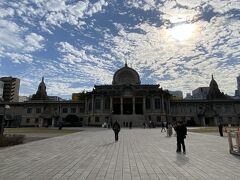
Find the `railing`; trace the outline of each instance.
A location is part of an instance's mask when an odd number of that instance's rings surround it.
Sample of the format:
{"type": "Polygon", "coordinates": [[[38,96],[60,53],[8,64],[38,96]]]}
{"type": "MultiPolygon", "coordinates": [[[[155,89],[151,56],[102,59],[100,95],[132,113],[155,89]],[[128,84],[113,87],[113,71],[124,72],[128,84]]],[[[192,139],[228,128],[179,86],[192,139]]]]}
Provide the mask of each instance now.
{"type": "Polygon", "coordinates": [[[233,132],[229,131],[228,130],[228,135],[229,149],[231,154],[240,155],[240,130],[236,131],[233,132]],[[235,139],[236,144],[234,146],[233,141],[234,137],[235,139]]]}

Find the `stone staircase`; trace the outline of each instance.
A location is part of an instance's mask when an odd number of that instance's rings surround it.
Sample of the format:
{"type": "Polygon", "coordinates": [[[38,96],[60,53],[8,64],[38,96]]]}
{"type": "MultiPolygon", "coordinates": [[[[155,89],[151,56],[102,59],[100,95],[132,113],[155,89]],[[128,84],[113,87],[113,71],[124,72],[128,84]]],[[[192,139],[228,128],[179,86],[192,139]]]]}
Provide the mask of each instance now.
{"type": "Polygon", "coordinates": [[[131,120],[132,122],[132,126],[135,127],[141,127],[143,126],[143,122],[145,122],[145,116],[143,115],[112,115],[112,119],[114,123],[117,119],[120,124],[122,128],[123,126],[123,122],[126,122],[124,123],[128,122],[128,125],[131,120]]]}

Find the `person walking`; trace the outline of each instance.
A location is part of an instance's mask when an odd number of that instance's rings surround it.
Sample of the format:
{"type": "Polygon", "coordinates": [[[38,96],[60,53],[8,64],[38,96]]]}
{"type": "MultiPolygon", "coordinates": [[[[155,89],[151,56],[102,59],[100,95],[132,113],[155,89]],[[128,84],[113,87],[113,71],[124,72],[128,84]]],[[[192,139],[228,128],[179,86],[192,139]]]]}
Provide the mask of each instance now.
{"type": "Polygon", "coordinates": [[[146,123],[144,121],[143,124],[144,130],[146,127],[146,123]]]}
{"type": "Polygon", "coordinates": [[[130,121],[129,124],[129,129],[133,128],[132,127],[132,121],[130,121]]]}
{"type": "Polygon", "coordinates": [[[118,135],[120,131],[121,127],[120,129],[120,125],[117,120],[116,120],[113,125],[112,128],[114,132],[115,136],[115,142],[119,141],[118,140],[118,135]]]}
{"type": "Polygon", "coordinates": [[[165,132],[166,131],[164,122],[162,120],[161,125],[161,129],[162,127],[161,132],[164,131],[165,132]]]}
{"type": "Polygon", "coordinates": [[[172,124],[170,122],[168,125],[167,132],[167,136],[171,137],[173,132],[172,131],[172,124]]]}
{"type": "Polygon", "coordinates": [[[223,137],[223,126],[221,122],[218,127],[219,129],[220,136],[223,137]]]}
{"type": "Polygon", "coordinates": [[[177,136],[177,148],[176,152],[179,153],[181,152],[181,147],[182,145],[183,153],[186,154],[186,150],[184,140],[186,137],[187,133],[187,129],[185,125],[184,126],[183,121],[179,121],[178,120],[177,125],[175,129],[177,136]]]}

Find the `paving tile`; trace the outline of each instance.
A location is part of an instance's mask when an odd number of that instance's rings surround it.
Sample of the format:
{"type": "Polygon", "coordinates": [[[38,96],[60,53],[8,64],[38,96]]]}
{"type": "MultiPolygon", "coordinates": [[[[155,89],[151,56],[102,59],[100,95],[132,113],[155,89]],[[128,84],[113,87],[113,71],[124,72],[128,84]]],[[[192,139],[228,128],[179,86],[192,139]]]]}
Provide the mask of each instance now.
{"type": "Polygon", "coordinates": [[[158,179],[163,180],[210,179],[240,179],[240,158],[229,154],[227,137],[222,138],[212,135],[189,133],[186,142],[187,154],[176,154],[176,137],[166,138],[166,134],[160,132],[160,129],[122,129],[119,135],[119,141],[115,143],[112,130],[108,129],[95,128],[85,128],[84,131],[64,136],[37,141],[26,144],[0,149],[0,180],[13,180],[17,179],[32,180],[64,179],[73,180],[111,180],[113,179],[130,180],[140,179],[145,180],[158,179]]]}

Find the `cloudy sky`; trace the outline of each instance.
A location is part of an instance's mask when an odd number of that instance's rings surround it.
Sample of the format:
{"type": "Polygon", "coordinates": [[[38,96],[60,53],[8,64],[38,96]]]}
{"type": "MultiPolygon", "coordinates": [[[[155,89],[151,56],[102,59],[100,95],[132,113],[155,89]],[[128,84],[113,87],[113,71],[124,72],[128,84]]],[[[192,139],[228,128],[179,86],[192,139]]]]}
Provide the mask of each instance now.
{"type": "Polygon", "coordinates": [[[194,89],[201,86],[208,86],[213,74],[219,85],[221,91],[233,96],[236,85],[236,77],[240,72],[240,0],[129,0],[0,0],[0,76],[13,76],[21,79],[20,95],[30,95],[35,93],[42,76],[44,75],[48,94],[71,98],[71,93],[85,90],[91,90],[95,84],[111,84],[114,72],[123,66],[125,61],[140,74],[142,84],[159,84],[163,89],[176,90],[181,90],[185,93],[190,92],[194,89]]]}

